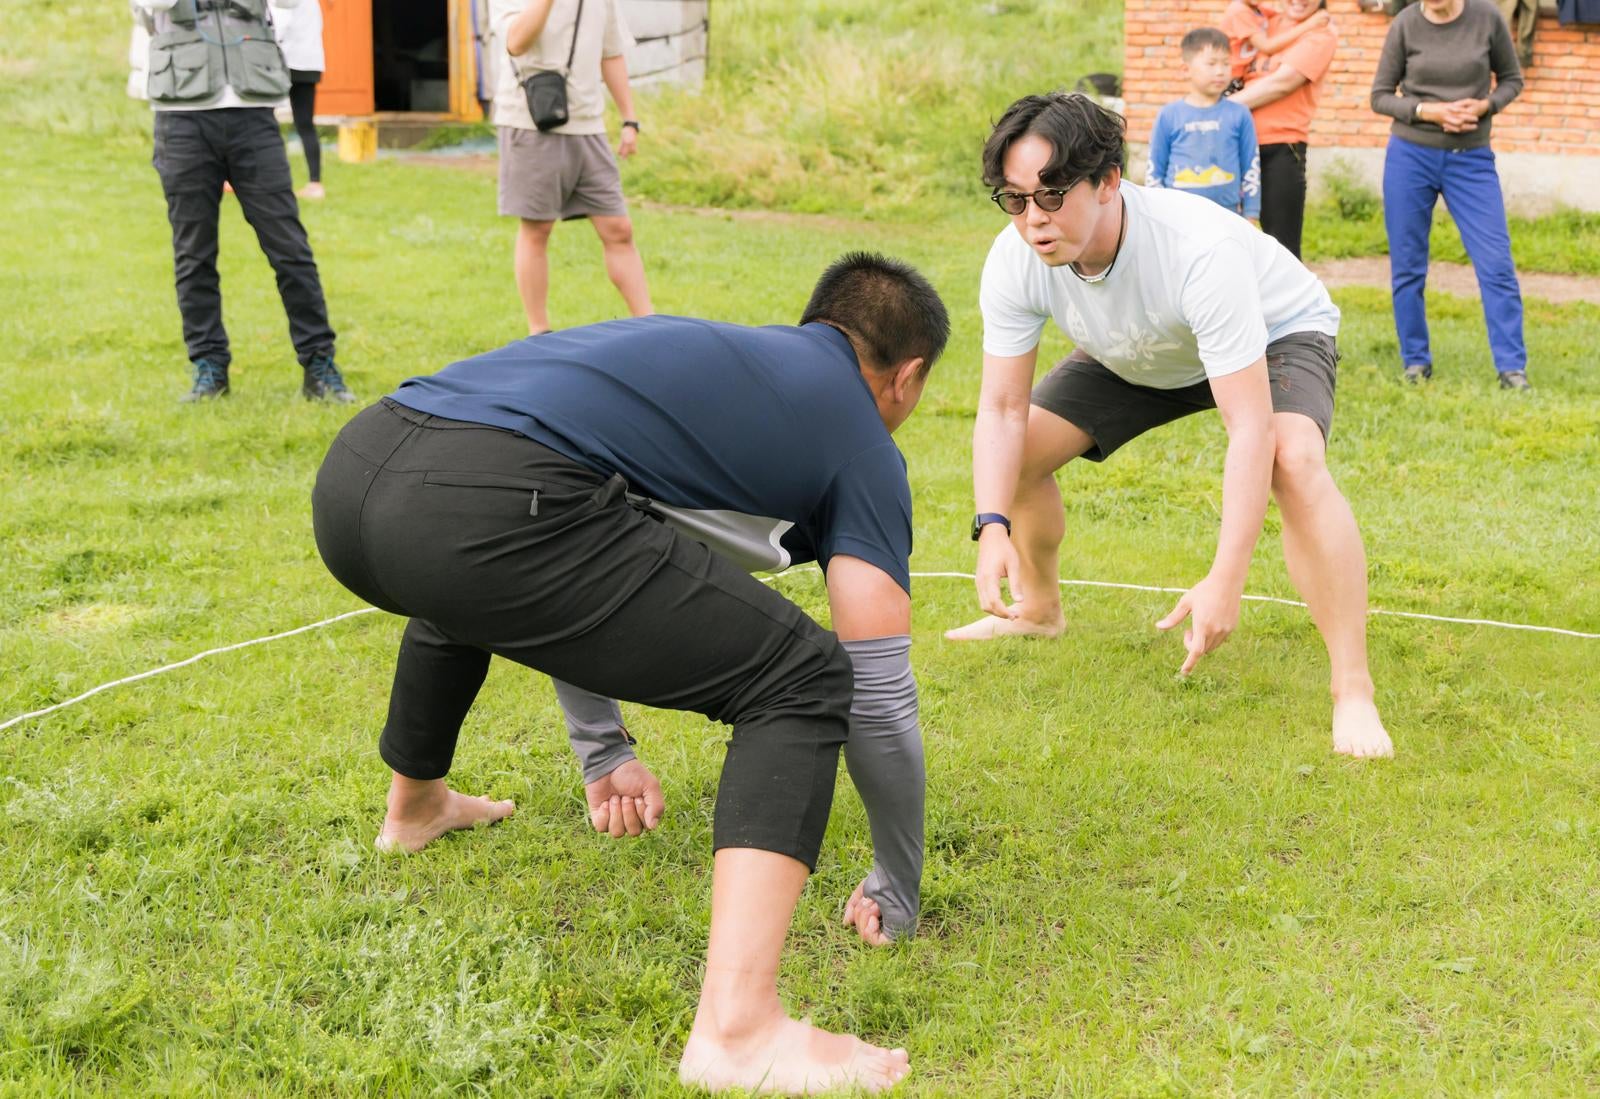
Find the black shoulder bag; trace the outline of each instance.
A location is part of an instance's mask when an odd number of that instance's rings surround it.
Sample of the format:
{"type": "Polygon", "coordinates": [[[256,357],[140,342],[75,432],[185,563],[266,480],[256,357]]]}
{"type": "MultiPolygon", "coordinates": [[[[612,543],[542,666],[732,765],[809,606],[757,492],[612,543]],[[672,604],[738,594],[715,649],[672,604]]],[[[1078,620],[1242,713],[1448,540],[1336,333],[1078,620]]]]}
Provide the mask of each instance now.
{"type": "Polygon", "coordinates": [[[563,71],[546,70],[533,73],[520,81],[534,125],[540,131],[547,131],[565,125],[569,121],[567,91],[567,79],[572,67],[583,7],[583,0],[579,0],[566,67],[563,71]]]}

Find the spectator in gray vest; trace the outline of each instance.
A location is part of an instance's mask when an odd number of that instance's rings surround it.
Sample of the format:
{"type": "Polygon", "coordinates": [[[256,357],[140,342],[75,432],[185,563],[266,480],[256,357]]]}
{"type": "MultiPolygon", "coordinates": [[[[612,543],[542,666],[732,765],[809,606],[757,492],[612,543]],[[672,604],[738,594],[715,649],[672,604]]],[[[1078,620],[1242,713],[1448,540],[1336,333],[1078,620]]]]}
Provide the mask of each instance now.
{"type": "Polygon", "coordinates": [[[163,185],[172,232],[177,296],[194,383],[184,401],[198,401],[228,394],[231,354],[223,320],[217,261],[219,208],[224,183],[230,183],[273,269],[288,319],[291,338],[304,373],[301,393],[307,398],[347,403],[354,400],[334,362],[334,343],[318,272],[296,203],[287,158],[274,113],[290,88],[288,69],[268,21],[265,0],[132,0],[133,14],[150,35],[146,91],[154,109],[154,164],[163,185]]]}
{"type": "Polygon", "coordinates": [[[630,157],[636,150],[641,126],[635,117],[624,51],[633,43],[617,0],[489,0],[493,36],[510,57],[500,68],[492,109],[499,142],[499,214],[520,218],[514,257],[515,275],[531,335],[549,331],[547,245],[555,221],[588,217],[602,243],[606,272],[634,317],[653,313],[642,260],[635,245],[616,157],[630,157]],[[541,131],[534,122],[520,81],[541,70],[566,73],[567,122],[541,131]],[[602,84],[609,91],[623,118],[615,157],[608,145],[602,84]]]}

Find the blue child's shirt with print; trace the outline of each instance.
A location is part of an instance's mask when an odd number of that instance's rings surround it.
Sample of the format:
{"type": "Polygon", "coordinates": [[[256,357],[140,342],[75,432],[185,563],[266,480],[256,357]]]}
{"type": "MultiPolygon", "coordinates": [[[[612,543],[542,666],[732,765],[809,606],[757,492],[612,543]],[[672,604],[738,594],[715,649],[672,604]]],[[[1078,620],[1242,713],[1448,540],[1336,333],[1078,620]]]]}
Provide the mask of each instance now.
{"type": "Polygon", "coordinates": [[[1259,219],[1261,202],[1259,154],[1251,112],[1243,106],[1224,97],[1211,107],[1199,108],[1179,99],[1160,110],[1150,140],[1150,168],[1146,185],[1186,190],[1208,198],[1250,219],[1259,219]]]}

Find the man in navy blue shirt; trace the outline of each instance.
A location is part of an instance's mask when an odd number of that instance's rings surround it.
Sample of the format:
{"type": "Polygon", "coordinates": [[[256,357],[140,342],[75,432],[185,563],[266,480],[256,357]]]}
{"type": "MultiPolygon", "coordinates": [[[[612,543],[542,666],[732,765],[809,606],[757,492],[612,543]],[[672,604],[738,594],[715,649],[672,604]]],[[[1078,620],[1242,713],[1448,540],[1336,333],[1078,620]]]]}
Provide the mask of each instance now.
{"type": "MultiPolygon", "coordinates": [[[[312,503],[318,548],[334,577],[370,603],[407,617],[380,753],[393,772],[379,847],[417,850],[446,831],[504,819],[513,805],[454,793],[445,783],[460,726],[495,654],[545,672],[581,694],[699,712],[734,726],[717,798],[711,934],[705,984],[679,1072],[692,1085],[803,1092],[841,1086],[890,1087],[909,1071],[905,1051],[882,1049],[787,1018],[777,997],[776,969],[793,908],[821,847],[841,745],[873,827],[876,866],[850,904],[860,934],[874,943],[913,925],[921,862],[923,765],[909,661],[911,512],[904,462],[889,436],[911,413],[949,332],[939,295],[909,266],[856,253],[833,264],[820,279],[798,327],[751,328],[666,316],[636,318],[531,338],[408,382],[343,429],[319,473],[312,503]],[[744,570],[817,560],[825,570],[834,634],[744,570]]],[[[605,752],[608,813],[633,835],[658,823],[661,809],[636,761],[605,752]]]]}

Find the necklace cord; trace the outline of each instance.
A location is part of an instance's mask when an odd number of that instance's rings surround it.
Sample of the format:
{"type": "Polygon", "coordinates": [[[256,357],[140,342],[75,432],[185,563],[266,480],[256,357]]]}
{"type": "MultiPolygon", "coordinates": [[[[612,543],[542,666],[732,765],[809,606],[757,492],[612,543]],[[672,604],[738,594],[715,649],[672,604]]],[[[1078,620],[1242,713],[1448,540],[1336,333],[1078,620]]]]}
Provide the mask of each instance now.
{"type": "Polygon", "coordinates": [[[1097,283],[1105,280],[1112,271],[1116,262],[1125,239],[1127,210],[1126,201],[1119,191],[1118,199],[1121,204],[1119,230],[1116,247],[1111,260],[1103,271],[1096,275],[1086,276],[1079,271],[1076,261],[1069,263],[1068,267],[1080,281],[1090,284],[1097,283]]]}

